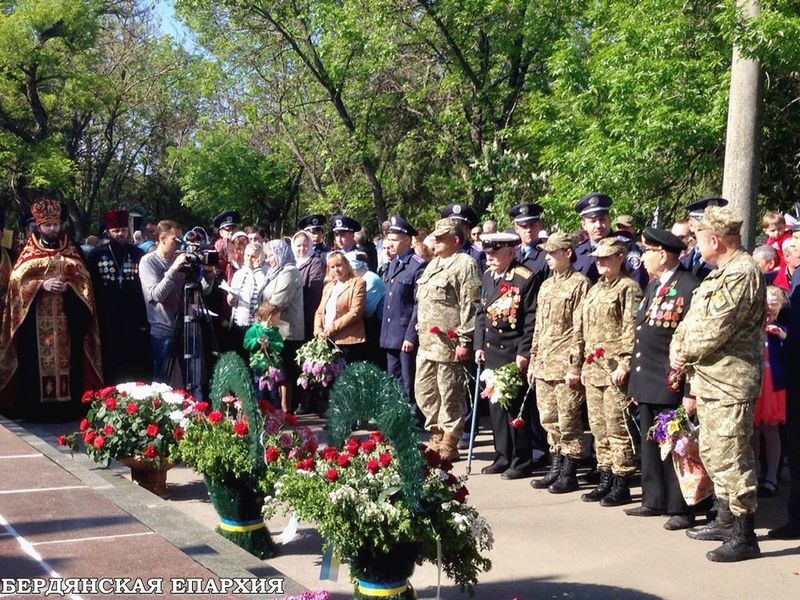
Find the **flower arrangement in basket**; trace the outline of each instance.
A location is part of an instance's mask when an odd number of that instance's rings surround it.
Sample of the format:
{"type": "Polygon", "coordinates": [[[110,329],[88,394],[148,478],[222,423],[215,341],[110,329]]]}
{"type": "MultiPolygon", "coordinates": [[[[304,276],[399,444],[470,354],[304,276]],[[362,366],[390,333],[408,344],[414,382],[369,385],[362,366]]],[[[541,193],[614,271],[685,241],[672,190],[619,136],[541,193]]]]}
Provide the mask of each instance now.
{"type": "Polygon", "coordinates": [[[438,453],[426,450],[418,444],[418,434],[400,387],[392,377],[367,363],[358,363],[347,368],[334,387],[328,415],[333,443],[312,453],[312,446],[299,435],[293,436],[294,446],[273,451],[273,457],[280,456],[283,471],[275,486],[275,497],[267,499],[265,510],[270,514],[281,508],[313,523],[338,556],[349,563],[358,598],[370,595],[378,588],[388,598],[411,598],[408,580],[416,563],[440,561],[441,568],[460,586],[471,590],[480,572],[490,569],[492,563],[480,554],[492,547],[493,539],[489,526],[474,508],[466,504],[468,493],[464,480],[451,472],[452,464],[441,460],[438,453]],[[385,434],[377,431],[362,439],[347,437],[353,421],[372,417],[385,434]]]}
{"type": "Polygon", "coordinates": [[[692,424],[683,406],[677,408],[660,412],[656,417],[653,426],[648,430],[647,438],[658,443],[660,447],[662,461],[672,457],[678,479],[684,499],[690,507],[713,493],[713,485],[699,458],[698,427],[692,424]]]}
{"type": "Polygon", "coordinates": [[[326,388],[331,386],[336,378],[343,372],[346,362],[341,351],[332,341],[322,338],[313,338],[298,349],[296,356],[296,364],[301,367],[302,372],[296,383],[305,390],[315,386],[326,388]]]}
{"type": "Polygon", "coordinates": [[[481,372],[480,379],[485,383],[485,387],[481,394],[482,397],[487,398],[493,403],[501,405],[504,409],[508,409],[512,401],[517,398],[519,391],[524,384],[524,382],[516,363],[512,362],[495,369],[486,369],[481,372]]]}
{"type": "Polygon", "coordinates": [[[276,327],[258,322],[250,326],[245,333],[243,345],[244,349],[251,353],[249,365],[259,377],[259,387],[261,391],[267,389],[271,392],[284,378],[281,368],[282,364],[281,355],[284,345],[284,341],[276,327]]]}

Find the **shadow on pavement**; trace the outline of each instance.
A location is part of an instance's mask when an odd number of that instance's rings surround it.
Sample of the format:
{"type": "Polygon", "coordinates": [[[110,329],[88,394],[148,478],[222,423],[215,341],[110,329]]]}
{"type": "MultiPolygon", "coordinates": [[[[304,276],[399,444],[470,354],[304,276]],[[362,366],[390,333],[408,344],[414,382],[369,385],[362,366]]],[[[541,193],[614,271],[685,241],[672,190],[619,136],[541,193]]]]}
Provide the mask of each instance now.
{"type": "MultiPolygon", "coordinates": [[[[660,600],[660,596],[628,588],[595,584],[554,581],[543,577],[512,580],[502,582],[479,584],[475,587],[475,593],[473,597],[478,600],[510,600],[579,599],[594,600],[603,599],[660,600]]],[[[417,590],[418,595],[421,600],[436,598],[436,588],[430,586],[417,590]]],[[[462,597],[466,600],[470,597],[466,593],[462,594],[449,592],[446,598],[451,599],[462,597]]]]}

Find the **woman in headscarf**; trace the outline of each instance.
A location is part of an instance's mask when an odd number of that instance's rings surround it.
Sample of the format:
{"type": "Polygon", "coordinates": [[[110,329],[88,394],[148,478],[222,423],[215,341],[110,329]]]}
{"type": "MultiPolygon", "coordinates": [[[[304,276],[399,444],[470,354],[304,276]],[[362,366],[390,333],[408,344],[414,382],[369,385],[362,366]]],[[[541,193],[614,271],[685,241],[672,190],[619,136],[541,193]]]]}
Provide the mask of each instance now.
{"type": "Polygon", "coordinates": [[[295,259],[289,244],[281,239],[269,241],[265,246],[265,257],[269,267],[266,277],[266,282],[261,298],[262,302],[268,303],[281,311],[281,321],[279,328],[284,339],[284,346],[282,357],[286,378],[280,387],[281,403],[282,409],[288,412],[293,410],[292,401],[292,392],[299,374],[295,361],[296,352],[305,339],[304,321],[303,285],[301,276],[295,264],[295,259]]]}
{"type": "Polygon", "coordinates": [[[227,302],[232,308],[232,315],[230,327],[231,341],[235,350],[245,357],[245,353],[242,345],[245,331],[253,322],[253,318],[260,302],[260,297],[266,281],[266,273],[263,267],[263,246],[259,243],[248,243],[244,250],[243,266],[234,273],[230,285],[230,291],[227,296],[227,302]]]}

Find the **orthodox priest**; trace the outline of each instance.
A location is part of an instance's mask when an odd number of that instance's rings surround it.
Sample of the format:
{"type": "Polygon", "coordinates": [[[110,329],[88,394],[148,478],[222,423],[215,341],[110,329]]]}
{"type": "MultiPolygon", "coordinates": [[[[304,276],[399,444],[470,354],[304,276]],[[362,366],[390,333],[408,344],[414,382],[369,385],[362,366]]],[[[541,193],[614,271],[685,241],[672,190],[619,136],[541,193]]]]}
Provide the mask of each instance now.
{"type": "Polygon", "coordinates": [[[152,361],[149,328],[145,302],[139,277],[139,262],[145,252],[129,242],[129,211],[119,209],[106,211],[103,216],[103,224],[108,243],[100,246],[90,252],[87,262],[94,290],[101,341],[104,385],[114,385],[128,381],[150,381],[152,377],[152,361]]]}
{"type": "Polygon", "coordinates": [[[57,421],[76,417],[81,412],[81,396],[85,390],[100,387],[102,375],[100,343],[91,280],[80,253],[62,229],[62,208],[56,200],[44,200],[31,206],[36,228],[24,245],[10,276],[0,338],[0,405],[5,413],[19,415],[34,421],[57,421]]]}

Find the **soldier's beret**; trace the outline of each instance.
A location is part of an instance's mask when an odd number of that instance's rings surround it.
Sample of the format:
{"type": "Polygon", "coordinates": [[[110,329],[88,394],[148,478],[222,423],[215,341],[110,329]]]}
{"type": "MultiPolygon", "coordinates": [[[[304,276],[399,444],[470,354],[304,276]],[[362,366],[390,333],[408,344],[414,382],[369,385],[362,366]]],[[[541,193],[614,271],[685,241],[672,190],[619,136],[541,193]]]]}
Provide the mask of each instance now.
{"type": "Polygon", "coordinates": [[[589,254],[595,258],[602,257],[608,257],[617,254],[626,254],[629,248],[627,242],[620,238],[616,237],[606,237],[599,241],[594,251],[589,254]]]}
{"type": "Polygon", "coordinates": [[[355,232],[361,230],[361,224],[353,218],[343,215],[335,215],[330,218],[330,224],[332,231],[336,232],[339,231],[348,231],[355,232]]]}
{"type": "Polygon", "coordinates": [[[298,229],[305,230],[310,230],[319,228],[323,227],[326,221],[326,217],[321,214],[314,214],[303,217],[298,223],[298,229]]]}
{"type": "Polygon", "coordinates": [[[575,211],[582,216],[594,216],[608,213],[613,201],[608,195],[596,192],[593,192],[581,198],[575,205],[575,211]]]}
{"type": "Polygon", "coordinates": [[[650,245],[659,247],[669,252],[681,254],[686,248],[686,244],[680,238],[669,231],[652,227],[646,227],[643,232],[642,237],[645,243],[650,245]]]}
{"type": "Polygon", "coordinates": [[[542,207],[535,203],[521,203],[512,207],[509,212],[509,216],[518,224],[523,224],[537,221],[540,219],[542,212],[542,207]]]}
{"type": "Polygon", "coordinates": [[[709,206],[704,212],[702,217],[695,227],[696,231],[703,230],[708,230],[719,235],[740,235],[743,218],[726,206],[709,206]]]}
{"type": "Polygon", "coordinates": [[[239,212],[234,210],[221,212],[214,218],[213,225],[218,229],[223,229],[231,227],[238,227],[241,222],[241,216],[239,212]]]}
{"type": "Polygon", "coordinates": [[[553,252],[558,250],[574,248],[575,244],[571,236],[566,231],[557,231],[552,233],[547,240],[538,246],[542,250],[546,252],[553,252]]]}
{"type": "Polygon", "coordinates": [[[390,218],[388,232],[391,233],[398,233],[410,236],[416,236],[417,232],[402,216],[395,214],[390,218]]]}
{"type": "Polygon", "coordinates": [[[707,197],[695,201],[687,205],[686,208],[689,213],[689,218],[698,219],[702,218],[705,209],[711,206],[722,207],[728,205],[728,200],[720,197],[707,197]]]}
{"type": "Polygon", "coordinates": [[[464,204],[457,203],[447,205],[441,212],[441,218],[450,218],[466,222],[468,223],[470,227],[475,227],[479,221],[477,214],[471,206],[464,204]]]}
{"type": "Polygon", "coordinates": [[[519,235],[503,232],[494,233],[482,234],[480,238],[483,250],[487,252],[492,252],[500,248],[507,247],[514,247],[520,243],[519,235]]]}
{"type": "Polygon", "coordinates": [[[444,218],[436,221],[434,230],[431,234],[435,237],[446,235],[453,235],[461,232],[461,226],[458,220],[450,218],[444,218]]]}

